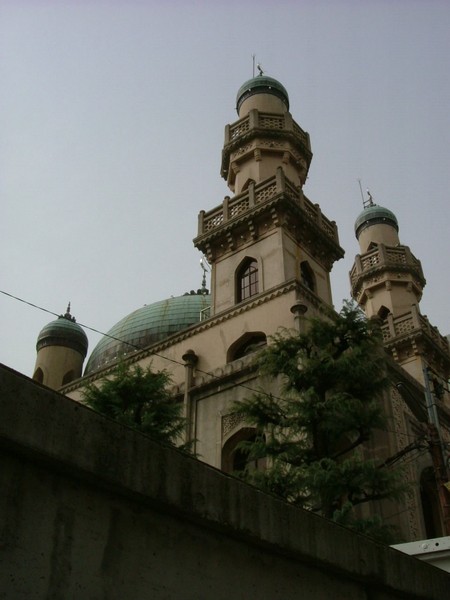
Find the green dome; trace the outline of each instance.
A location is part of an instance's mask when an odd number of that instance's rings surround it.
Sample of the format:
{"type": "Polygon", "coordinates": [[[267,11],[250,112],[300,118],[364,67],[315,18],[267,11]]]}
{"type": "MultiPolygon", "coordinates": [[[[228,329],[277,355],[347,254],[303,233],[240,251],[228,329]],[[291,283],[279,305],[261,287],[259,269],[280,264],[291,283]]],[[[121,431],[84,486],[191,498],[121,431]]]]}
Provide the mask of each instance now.
{"type": "Polygon", "coordinates": [[[236,104],[238,113],[243,102],[252,95],[262,93],[275,95],[281,99],[289,110],[289,96],[284,86],[280,82],[273,78],[264,75],[260,75],[245,82],[239,89],[236,100],[236,104]]]}
{"type": "Polygon", "coordinates": [[[355,234],[357,238],[364,229],[372,225],[379,224],[388,224],[395,228],[398,232],[398,222],[396,217],[392,211],[376,204],[372,204],[364,209],[357,218],[355,222],[355,234]]]}
{"type": "Polygon", "coordinates": [[[60,346],[72,348],[82,354],[83,358],[86,356],[88,348],[88,339],[83,329],[76,323],[74,318],[69,312],[44,326],[38,336],[36,347],[37,352],[43,347],[52,346],[60,346]]]}
{"type": "Polygon", "coordinates": [[[209,307],[211,302],[210,295],[198,293],[191,293],[146,305],[136,310],[125,317],[110,329],[106,336],[102,338],[94,349],[88,361],[84,375],[88,375],[120,357],[164,339],[200,321],[201,317],[201,311],[209,307]]]}

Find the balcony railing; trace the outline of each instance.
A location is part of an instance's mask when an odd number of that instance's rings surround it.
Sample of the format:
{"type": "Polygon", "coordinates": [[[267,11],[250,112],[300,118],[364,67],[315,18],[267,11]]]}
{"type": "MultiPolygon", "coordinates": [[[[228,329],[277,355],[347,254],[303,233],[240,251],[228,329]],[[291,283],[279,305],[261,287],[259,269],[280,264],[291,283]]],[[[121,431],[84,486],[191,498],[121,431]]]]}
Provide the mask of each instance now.
{"type": "Polygon", "coordinates": [[[386,322],[382,326],[382,331],[383,341],[387,343],[395,338],[414,332],[422,331],[442,350],[447,353],[449,352],[449,342],[447,338],[441,335],[437,327],[431,325],[427,317],[420,314],[416,306],[413,305],[410,312],[394,317],[392,314],[388,315],[386,322]]]}
{"type": "Polygon", "coordinates": [[[310,149],[310,143],[308,134],[293,120],[290,113],[281,114],[264,113],[260,112],[255,108],[246,116],[232,124],[226,126],[225,133],[225,145],[233,142],[253,129],[259,129],[285,131],[291,131],[299,138],[306,148],[310,149]]]}
{"type": "Polygon", "coordinates": [[[336,223],[330,220],[322,213],[318,204],[313,204],[290,180],[286,178],[281,168],[279,168],[276,175],[257,185],[251,184],[246,191],[232,198],[226,197],[221,205],[207,212],[201,211],[199,215],[198,236],[209,233],[220,227],[225,223],[245,213],[253,207],[264,203],[282,193],[296,202],[305,213],[309,220],[313,221],[322,231],[336,243],[339,243],[336,223]]]}
{"type": "Polygon", "coordinates": [[[404,246],[394,248],[385,246],[380,243],[376,248],[362,255],[356,257],[355,263],[351,271],[350,275],[352,286],[356,283],[359,277],[372,269],[381,266],[391,267],[402,266],[409,267],[415,270],[418,276],[425,282],[420,261],[412,254],[408,247],[404,246]]]}

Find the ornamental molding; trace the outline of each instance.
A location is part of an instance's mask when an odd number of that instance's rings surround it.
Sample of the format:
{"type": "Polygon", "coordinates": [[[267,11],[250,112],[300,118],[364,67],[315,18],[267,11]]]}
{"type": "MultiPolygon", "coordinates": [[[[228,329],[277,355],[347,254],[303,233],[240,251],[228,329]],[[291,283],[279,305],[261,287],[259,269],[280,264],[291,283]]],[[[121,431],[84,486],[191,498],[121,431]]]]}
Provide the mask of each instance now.
{"type": "Polygon", "coordinates": [[[302,244],[313,256],[322,258],[323,265],[329,270],[334,262],[343,257],[344,252],[337,242],[312,219],[306,210],[301,207],[297,201],[284,192],[279,192],[274,196],[239,213],[228,220],[219,223],[209,230],[194,239],[194,245],[207,255],[208,259],[213,262],[220,256],[225,254],[224,249],[228,246],[229,250],[240,247],[244,242],[242,237],[242,231],[247,229],[251,231],[251,236],[254,240],[264,234],[269,222],[276,227],[282,226],[294,236],[298,243],[302,244]]]}
{"type": "MultiPolygon", "coordinates": [[[[161,352],[189,339],[204,331],[211,329],[247,312],[287,294],[295,292],[296,298],[303,300],[317,311],[325,316],[329,315],[330,307],[299,281],[294,278],[278,286],[249,299],[222,312],[196,324],[148,347],[114,359],[96,372],[72,382],[59,390],[65,394],[84,387],[89,383],[103,379],[113,372],[121,360],[126,363],[133,364],[152,356],[158,356],[165,359],[161,352]]],[[[244,358],[234,361],[236,365],[229,367],[234,363],[229,363],[220,368],[223,373],[215,372],[205,374],[205,378],[199,385],[208,384],[222,377],[227,378],[231,374],[244,368],[250,368],[249,364],[243,364],[244,358]]],[[[180,358],[177,364],[184,366],[180,358]]],[[[173,363],[173,359],[168,359],[173,363]]]]}
{"type": "Polygon", "coordinates": [[[222,434],[221,438],[223,444],[229,436],[230,438],[232,434],[236,430],[241,428],[240,426],[245,424],[244,417],[236,413],[233,413],[222,416],[221,423],[222,434]]]}
{"type": "Polygon", "coordinates": [[[358,294],[364,286],[373,285],[380,282],[396,282],[416,287],[415,288],[421,297],[425,284],[425,280],[421,281],[420,276],[420,271],[411,265],[398,265],[386,262],[360,272],[352,272],[351,277],[352,293],[358,294]],[[413,277],[412,281],[403,276],[408,275],[413,277]]]}

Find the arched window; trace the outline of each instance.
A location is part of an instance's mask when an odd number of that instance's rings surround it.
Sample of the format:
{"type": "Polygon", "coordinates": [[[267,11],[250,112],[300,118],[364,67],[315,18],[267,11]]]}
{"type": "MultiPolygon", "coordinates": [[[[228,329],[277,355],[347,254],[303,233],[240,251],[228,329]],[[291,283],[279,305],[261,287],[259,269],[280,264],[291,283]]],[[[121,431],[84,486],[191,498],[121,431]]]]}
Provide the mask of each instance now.
{"type": "Polygon", "coordinates": [[[239,268],[236,275],[236,290],[237,302],[241,302],[259,293],[259,287],[258,264],[254,258],[247,258],[239,268]]]}
{"type": "Polygon", "coordinates": [[[69,383],[75,379],[75,375],[74,370],[71,370],[65,374],[63,378],[62,383],[63,386],[69,383]]]}
{"type": "Polygon", "coordinates": [[[316,291],[315,276],[313,271],[307,261],[303,261],[300,265],[300,272],[301,282],[309,289],[314,292],[316,291]]]}
{"type": "Polygon", "coordinates": [[[242,187],[242,191],[246,191],[249,187],[251,184],[255,184],[255,180],[250,178],[246,180],[246,181],[242,187]]]}
{"type": "Polygon", "coordinates": [[[262,332],[248,332],[243,335],[230,346],[227,353],[227,362],[231,362],[248,355],[267,345],[267,336],[262,332]]]}
{"type": "Polygon", "coordinates": [[[222,463],[221,467],[224,472],[231,473],[242,471],[246,468],[258,470],[264,470],[266,462],[265,458],[253,461],[249,461],[248,454],[239,448],[238,445],[243,441],[253,442],[256,438],[256,429],[247,427],[241,429],[232,436],[224,445],[222,451],[222,463]]]}
{"type": "Polygon", "coordinates": [[[390,312],[390,311],[386,306],[382,305],[378,311],[378,316],[380,319],[385,320],[390,312]]]}
{"type": "Polygon", "coordinates": [[[43,383],[44,374],[41,368],[39,367],[35,372],[33,376],[33,380],[37,381],[39,383],[43,383]]]}

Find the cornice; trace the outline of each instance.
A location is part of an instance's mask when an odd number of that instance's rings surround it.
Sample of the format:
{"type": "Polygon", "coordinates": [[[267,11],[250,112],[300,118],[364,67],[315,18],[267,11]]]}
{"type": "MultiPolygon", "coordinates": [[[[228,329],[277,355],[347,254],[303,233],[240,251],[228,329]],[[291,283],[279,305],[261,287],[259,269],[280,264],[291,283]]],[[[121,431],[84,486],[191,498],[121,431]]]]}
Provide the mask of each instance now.
{"type": "Polygon", "coordinates": [[[233,251],[239,242],[239,234],[233,238],[234,233],[238,234],[239,230],[245,227],[250,229],[253,239],[257,239],[261,236],[256,227],[264,217],[275,226],[281,226],[288,230],[302,243],[308,242],[308,247],[317,249],[319,255],[329,255],[330,259],[326,266],[330,268],[334,261],[338,260],[344,256],[344,251],[335,240],[328,235],[308,214],[306,210],[300,206],[296,199],[292,198],[285,192],[281,191],[267,200],[251,206],[244,212],[240,213],[210,230],[197,236],[192,242],[214,262],[216,252],[213,247],[220,246],[229,247],[229,251],[233,251]],[[310,236],[293,232],[297,225],[303,232],[310,231],[310,236]]]}
{"type": "Polygon", "coordinates": [[[351,280],[352,294],[355,296],[360,294],[365,283],[375,276],[386,275],[386,278],[381,279],[377,282],[373,282],[373,285],[377,285],[384,284],[387,280],[392,280],[392,283],[398,283],[400,284],[409,283],[409,281],[395,279],[394,275],[399,273],[406,274],[410,274],[418,280],[416,283],[413,279],[412,283],[416,288],[421,296],[426,282],[420,271],[412,266],[406,265],[401,265],[386,262],[386,263],[377,265],[351,276],[351,280]]]}
{"type": "MultiPolygon", "coordinates": [[[[114,371],[120,361],[133,364],[151,356],[165,357],[161,355],[164,350],[191,338],[202,332],[213,328],[286,294],[295,292],[296,296],[304,300],[324,315],[328,315],[331,308],[295,278],[261,293],[244,302],[229,308],[163,340],[147,347],[114,360],[110,363],[89,376],[83,377],[63,387],[59,391],[65,394],[84,387],[89,383],[105,378],[114,371]]],[[[182,362],[167,358],[167,360],[185,366],[182,362]]]]}
{"type": "Polygon", "coordinates": [[[307,161],[307,171],[312,161],[313,154],[308,146],[304,144],[303,136],[294,130],[261,128],[257,127],[251,129],[227,143],[222,150],[222,158],[221,173],[222,177],[227,178],[230,166],[230,157],[232,153],[237,151],[244,145],[248,144],[256,138],[263,139],[283,140],[290,142],[295,150],[307,161]]]}
{"type": "Polygon", "coordinates": [[[385,349],[391,351],[394,357],[406,346],[410,346],[415,350],[415,354],[423,354],[427,355],[438,356],[442,364],[448,369],[450,368],[450,355],[441,348],[423,328],[419,327],[408,332],[388,339],[383,342],[385,349]],[[422,349],[419,353],[417,349],[417,344],[418,342],[422,343],[422,349]]]}

